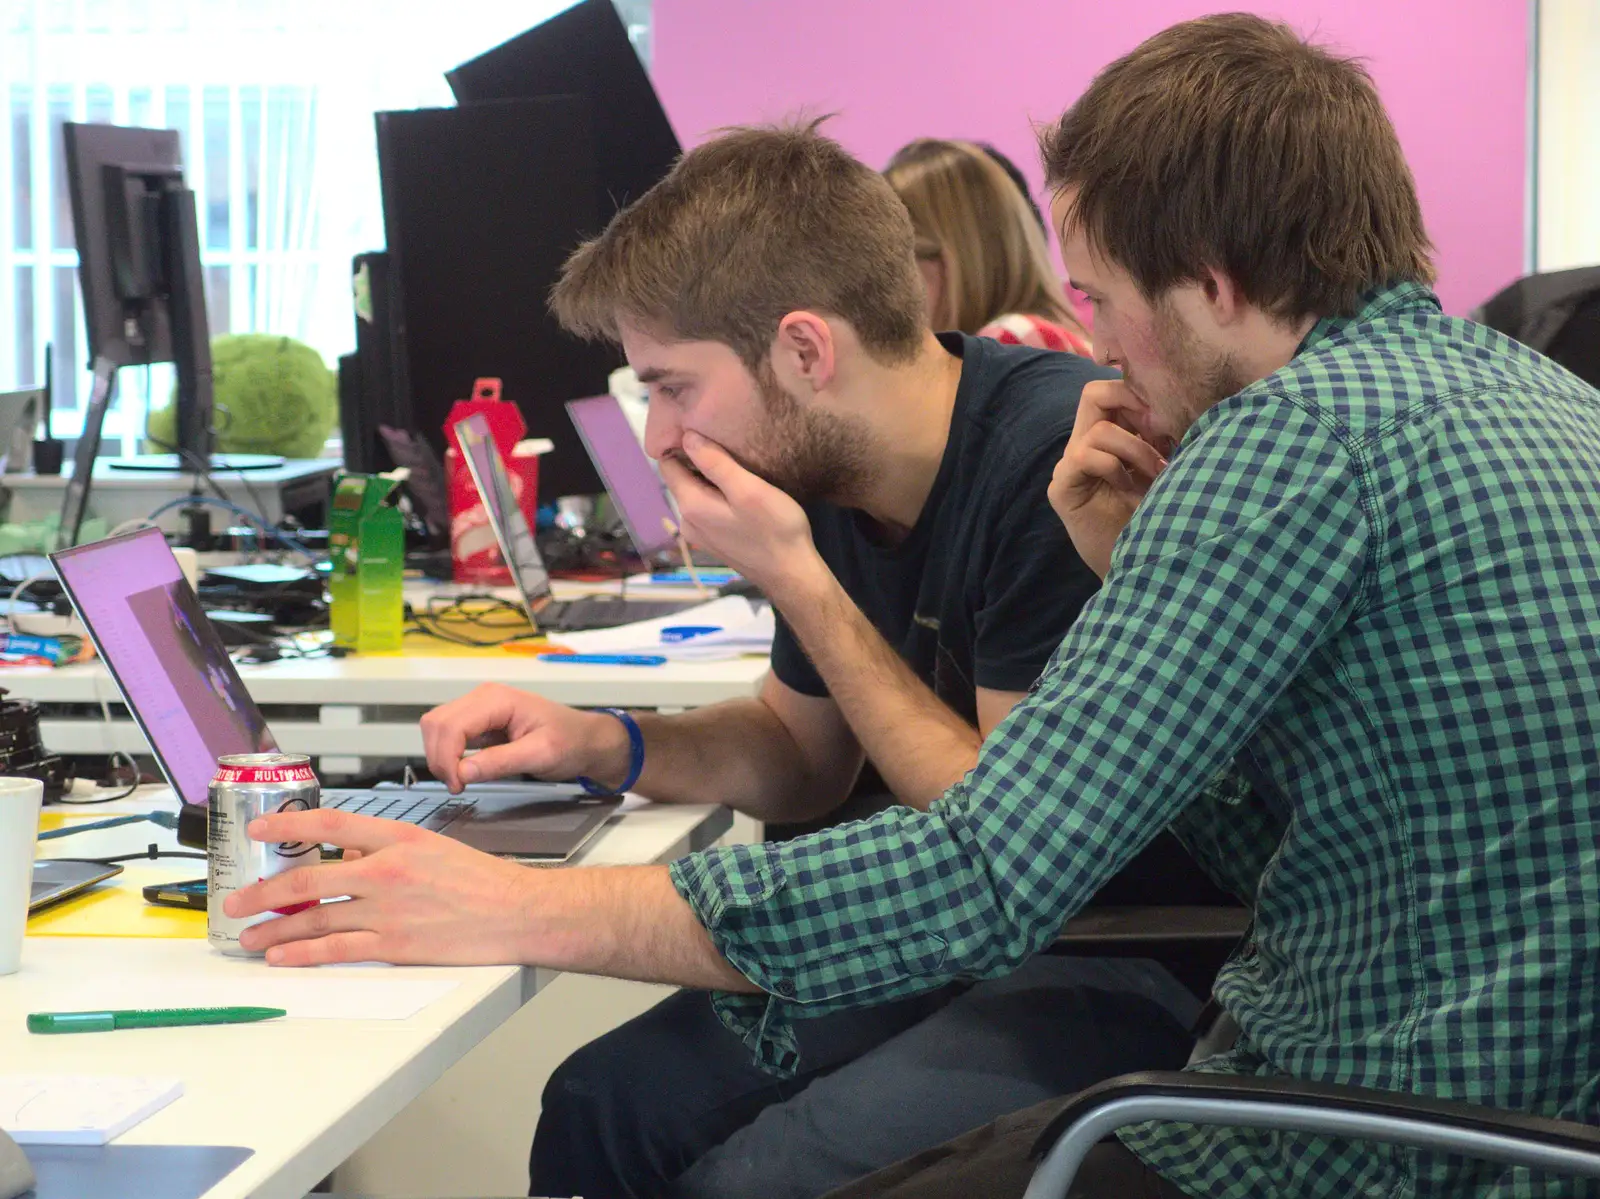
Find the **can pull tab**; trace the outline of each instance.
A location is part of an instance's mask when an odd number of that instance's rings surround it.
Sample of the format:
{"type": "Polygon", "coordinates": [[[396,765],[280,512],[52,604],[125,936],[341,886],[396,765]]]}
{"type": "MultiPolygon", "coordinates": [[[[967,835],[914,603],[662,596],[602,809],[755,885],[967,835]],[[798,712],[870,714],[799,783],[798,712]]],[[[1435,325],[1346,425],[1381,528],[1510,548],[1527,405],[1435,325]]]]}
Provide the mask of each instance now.
{"type": "Polygon", "coordinates": [[[402,784],[404,789],[412,789],[417,781],[415,772],[411,764],[406,764],[403,769],[402,784]]]}

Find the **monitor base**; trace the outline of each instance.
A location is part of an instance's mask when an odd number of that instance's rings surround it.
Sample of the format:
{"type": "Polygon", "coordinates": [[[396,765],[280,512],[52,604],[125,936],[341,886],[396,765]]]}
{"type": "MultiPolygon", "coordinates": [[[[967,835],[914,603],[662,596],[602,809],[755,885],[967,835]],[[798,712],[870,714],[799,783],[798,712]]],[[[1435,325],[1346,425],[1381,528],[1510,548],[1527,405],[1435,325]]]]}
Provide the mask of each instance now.
{"type": "MultiPolygon", "coordinates": [[[[104,465],[114,470],[194,473],[192,462],[172,453],[107,459],[104,465]]],[[[286,461],[282,456],[265,454],[213,454],[208,462],[210,472],[264,470],[283,467],[286,461]]]]}

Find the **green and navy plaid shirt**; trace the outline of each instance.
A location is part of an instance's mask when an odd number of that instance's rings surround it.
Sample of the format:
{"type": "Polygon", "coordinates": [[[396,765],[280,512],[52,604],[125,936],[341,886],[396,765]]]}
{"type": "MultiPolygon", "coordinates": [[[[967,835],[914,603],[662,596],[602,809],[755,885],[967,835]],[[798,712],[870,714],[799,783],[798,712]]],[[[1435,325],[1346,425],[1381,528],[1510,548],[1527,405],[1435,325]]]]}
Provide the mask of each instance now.
{"type": "MultiPolygon", "coordinates": [[[[975,770],[926,813],[900,808],[796,842],[722,849],[676,862],[672,878],[730,962],[768,994],[715,997],[724,1021],[771,1067],[793,1066],[792,1018],[905,996],[962,977],[1002,975],[1029,957],[1159,830],[1171,824],[1203,862],[1254,902],[1255,943],[1223,969],[1216,995],[1242,1028],[1237,1048],[1201,1069],[1361,1084],[1591,1122],[1600,1119],[1600,1047],[1594,1035],[1600,968],[1600,394],[1540,356],[1482,327],[1442,316],[1429,290],[1408,284],[1372,294],[1355,318],[1319,322],[1289,365],[1203,414],[1118,540],[1106,585],[1084,610],[1032,693],[987,740],[975,770]]],[[[1158,1124],[1122,1134],[1137,1154],[1191,1195],[1400,1196],[1553,1195],[1563,1183],[1441,1155],[1274,1133],[1158,1124]]]]}

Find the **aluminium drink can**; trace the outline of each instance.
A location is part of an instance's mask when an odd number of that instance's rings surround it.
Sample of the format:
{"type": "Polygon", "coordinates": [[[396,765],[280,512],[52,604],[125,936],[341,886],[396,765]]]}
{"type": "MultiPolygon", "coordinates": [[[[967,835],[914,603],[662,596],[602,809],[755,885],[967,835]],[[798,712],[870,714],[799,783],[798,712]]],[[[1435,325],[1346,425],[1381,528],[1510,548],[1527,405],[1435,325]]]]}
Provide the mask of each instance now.
{"type": "MultiPolygon", "coordinates": [[[[264,878],[321,861],[317,842],[273,844],[250,840],[246,830],[252,819],[272,813],[312,809],[320,805],[320,786],[306,755],[271,752],[221,756],[209,787],[208,826],[208,940],[212,947],[227,955],[256,956],[240,947],[239,936],[243,929],[273,917],[272,912],[246,918],[230,918],[223,913],[224,898],[264,878]]],[[[309,902],[277,912],[286,915],[313,905],[309,902]]]]}

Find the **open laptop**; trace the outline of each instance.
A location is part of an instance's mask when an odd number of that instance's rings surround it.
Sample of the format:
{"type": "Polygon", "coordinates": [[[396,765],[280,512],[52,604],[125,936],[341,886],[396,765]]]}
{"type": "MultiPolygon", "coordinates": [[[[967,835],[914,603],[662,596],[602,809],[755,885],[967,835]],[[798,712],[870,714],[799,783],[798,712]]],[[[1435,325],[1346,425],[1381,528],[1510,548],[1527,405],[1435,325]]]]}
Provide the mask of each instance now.
{"type": "MultiPolygon", "coordinates": [[[[147,529],[51,554],[59,577],[170,785],[185,804],[205,805],[209,781],[220,755],[275,751],[279,746],[158,528],[147,529]]],[[[321,805],[412,822],[490,853],[517,859],[566,860],[600,829],[621,800],[586,796],[576,784],[504,783],[477,785],[453,797],[439,783],[357,790],[324,789],[321,805]]]]}
{"type": "Polygon", "coordinates": [[[678,546],[667,522],[676,521],[661,480],[616,396],[608,394],[567,402],[566,409],[629,534],[638,555],[648,564],[665,565],[678,557],[678,546]]]}
{"type": "Polygon", "coordinates": [[[503,558],[508,565],[534,629],[569,631],[606,628],[668,616],[699,604],[703,600],[642,600],[609,596],[594,596],[568,601],[553,600],[549,576],[533,534],[511,486],[510,479],[485,417],[476,413],[457,422],[454,426],[462,452],[503,558]]]}
{"type": "MultiPolygon", "coordinates": [[[[623,407],[615,395],[608,394],[566,402],[567,411],[641,559],[652,571],[681,572],[685,550],[670,530],[677,517],[655,465],[647,455],[623,407]]],[[[715,568],[723,565],[706,550],[693,551],[695,565],[715,568]]]]}

